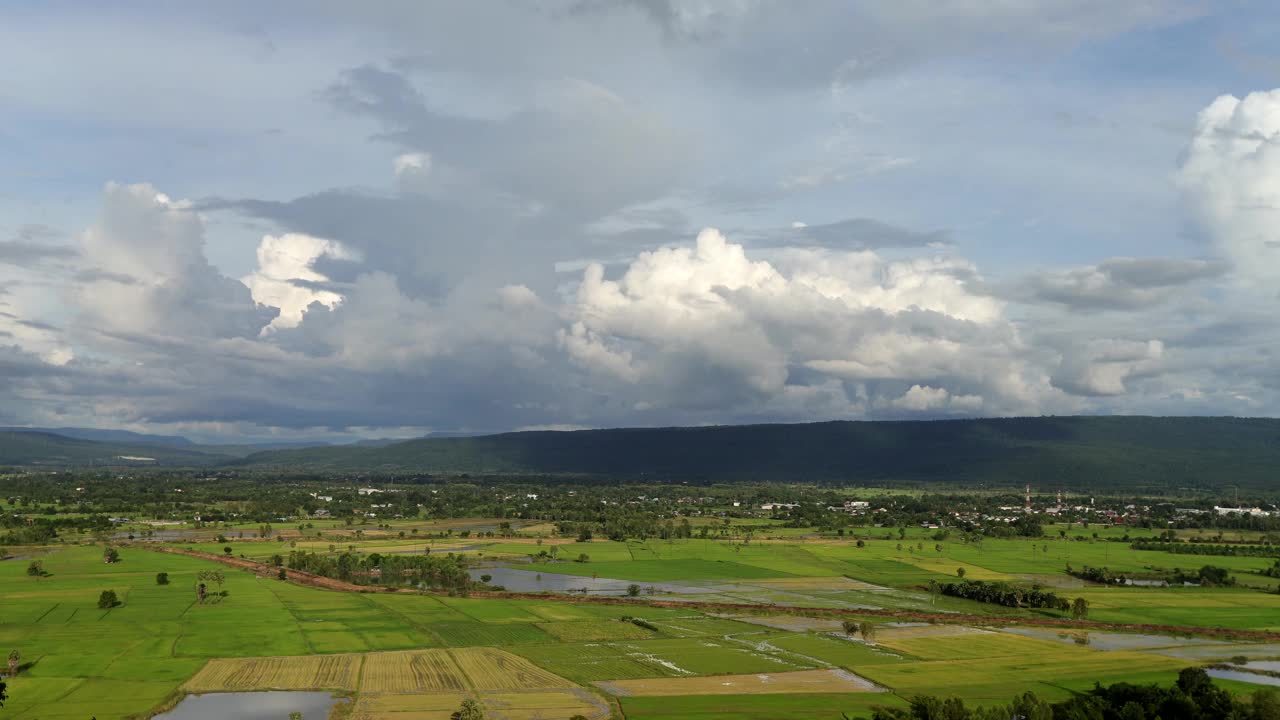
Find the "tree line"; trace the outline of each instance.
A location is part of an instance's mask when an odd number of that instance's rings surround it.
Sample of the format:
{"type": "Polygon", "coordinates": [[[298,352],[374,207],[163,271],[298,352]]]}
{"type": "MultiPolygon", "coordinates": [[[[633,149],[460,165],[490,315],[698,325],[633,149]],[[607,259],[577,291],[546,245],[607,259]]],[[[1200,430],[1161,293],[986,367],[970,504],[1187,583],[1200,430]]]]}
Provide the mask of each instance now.
{"type": "Polygon", "coordinates": [[[964,580],[957,582],[938,583],[937,590],[944,595],[1015,608],[1046,608],[1068,612],[1071,608],[1071,601],[1035,586],[1029,588],[1018,587],[1004,582],[993,582],[973,580],[964,580]]]}
{"type": "Polygon", "coordinates": [[[285,558],[273,558],[273,564],[358,585],[380,585],[393,587],[411,585],[448,591],[452,594],[467,595],[473,583],[467,571],[465,556],[459,555],[422,555],[378,554],[360,555],[344,552],[334,556],[294,550],[285,558]]]}
{"type": "Polygon", "coordinates": [[[1280,546],[1249,544],[1239,544],[1233,545],[1217,544],[1170,542],[1162,542],[1139,540],[1130,545],[1131,549],[1146,551],[1157,551],[1175,554],[1252,557],[1280,557],[1280,546]]]}
{"type": "Polygon", "coordinates": [[[876,708],[869,720],[1069,720],[1280,720],[1280,694],[1269,688],[1258,689],[1249,697],[1237,697],[1216,686],[1203,668],[1188,668],[1181,671],[1175,684],[1169,687],[1116,683],[1109,686],[1095,685],[1094,689],[1053,704],[1029,692],[1017,696],[1009,704],[983,708],[968,707],[962,699],[918,696],[911,699],[907,708],[876,708]]]}

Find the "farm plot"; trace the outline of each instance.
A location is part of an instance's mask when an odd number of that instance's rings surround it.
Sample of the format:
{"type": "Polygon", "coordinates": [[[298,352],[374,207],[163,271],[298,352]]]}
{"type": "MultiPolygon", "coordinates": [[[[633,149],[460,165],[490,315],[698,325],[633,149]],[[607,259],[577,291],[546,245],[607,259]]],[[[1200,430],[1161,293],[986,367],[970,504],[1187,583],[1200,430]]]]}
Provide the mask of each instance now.
{"type": "Polygon", "coordinates": [[[581,715],[593,720],[600,720],[611,717],[612,712],[607,703],[593,694],[584,690],[569,690],[565,689],[510,693],[484,693],[480,699],[486,710],[486,716],[502,720],[541,720],[545,718],[565,718],[581,715]]]}
{"type": "Polygon", "coordinates": [[[326,655],[320,656],[249,658],[232,659],[228,658],[211,660],[183,686],[184,690],[194,693],[231,691],[283,689],[294,690],[325,689],[341,689],[354,690],[357,686],[362,655],[326,655]]]}
{"type": "Polygon", "coordinates": [[[584,683],[600,680],[645,678],[674,676],[680,673],[660,664],[643,662],[634,657],[632,652],[610,643],[587,643],[583,644],[556,644],[525,646],[511,649],[516,653],[562,676],[584,683]]]}
{"type": "Polygon", "coordinates": [[[716,695],[762,694],[883,692],[882,688],[867,680],[844,670],[812,670],[769,674],[725,675],[694,678],[677,678],[622,680],[594,683],[613,695],[625,696],[716,695]]]}
{"type": "Polygon", "coordinates": [[[986,657],[963,660],[942,660],[859,666],[859,672],[879,684],[891,688],[900,695],[924,694],[961,697],[975,702],[1007,702],[1010,687],[1030,688],[1043,698],[1058,699],[1067,696],[1070,690],[1085,691],[1099,678],[1107,678],[1110,682],[1167,683],[1175,678],[1178,670],[1186,666],[1185,661],[1142,653],[1121,651],[1109,652],[1076,649],[1059,645],[1057,651],[998,657],[986,657]]]}
{"type": "Polygon", "coordinates": [[[731,619],[708,617],[687,617],[667,620],[656,620],[651,622],[667,635],[680,638],[691,637],[739,635],[765,632],[761,627],[731,619]]]}
{"type": "Polygon", "coordinates": [[[884,648],[877,648],[864,643],[828,635],[808,635],[789,633],[769,637],[767,642],[777,648],[830,664],[852,669],[856,669],[864,665],[902,662],[904,658],[884,648]]]}
{"type": "Polygon", "coordinates": [[[432,626],[432,630],[450,647],[486,646],[500,646],[552,642],[553,638],[532,623],[492,623],[469,622],[465,623],[443,623],[432,626]]]}
{"type": "Polygon", "coordinates": [[[693,695],[681,696],[635,696],[622,698],[621,703],[628,720],[665,720],[676,717],[686,720],[812,720],[816,718],[830,718],[842,712],[851,717],[865,717],[877,706],[902,707],[907,703],[895,696],[883,693],[848,693],[804,694],[693,695]]]}
{"type": "Polygon", "coordinates": [[[465,690],[465,678],[448,652],[443,650],[427,650],[414,652],[373,653],[367,656],[361,678],[362,691],[371,693],[456,692],[465,690]]]}
{"type": "Polygon", "coordinates": [[[1008,656],[1061,656],[1066,649],[1062,644],[1052,641],[957,626],[926,626],[917,628],[898,628],[878,634],[877,643],[893,650],[927,660],[954,660],[988,658],[1008,656]],[[1017,639],[1010,643],[1010,637],[1017,639]]]}
{"type": "Polygon", "coordinates": [[[564,622],[542,623],[536,626],[562,642],[578,642],[637,639],[647,639],[655,636],[654,632],[638,626],[630,622],[602,620],[598,621],[564,622]]]}
{"type": "Polygon", "coordinates": [[[741,644],[720,639],[702,638],[690,638],[624,642],[616,644],[631,657],[647,665],[664,667],[678,675],[716,675],[748,672],[769,673],[813,669],[814,664],[798,662],[793,656],[780,657],[765,650],[746,647],[741,644]]]}
{"type": "Polygon", "coordinates": [[[837,619],[817,618],[784,615],[772,616],[765,616],[743,616],[732,618],[738,621],[775,629],[801,633],[814,631],[821,632],[843,632],[841,621],[837,619]]]}
{"type": "Polygon", "coordinates": [[[453,658],[465,674],[473,687],[484,690],[517,690],[571,688],[576,687],[573,683],[538,667],[523,658],[495,648],[469,648],[450,651],[453,658]]]}

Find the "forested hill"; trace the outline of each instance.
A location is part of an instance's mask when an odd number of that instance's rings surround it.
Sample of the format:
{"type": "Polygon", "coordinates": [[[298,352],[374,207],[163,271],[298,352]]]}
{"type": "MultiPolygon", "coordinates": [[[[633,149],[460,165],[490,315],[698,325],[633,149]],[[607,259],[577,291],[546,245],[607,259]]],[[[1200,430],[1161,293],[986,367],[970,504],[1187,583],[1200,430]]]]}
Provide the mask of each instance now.
{"type": "Polygon", "coordinates": [[[230,455],[201,452],[198,446],[176,447],[171,445],[117,442],[102,442],[41,431],[2,429],[0,433],[0,466],[40,466],[63,467],[104,466],[190,466],[211,465],[233,459],[230,455]]]}
{"type": "Polygon", "coordinates": [[[240,463],[256,466],[320,470],[564,474],[660,480],[767,481],[902,481],[987,483],[1013,485],[1029,482],[1041,487],[1162,489],[1238,486],[1242,488],[1280,489],[1280,419],[1115,417],[1111,416],[792,424],[675,428],[520,432],[486,436],[411,440],[375,448],[345,446],[254,453],[240,463]]]}

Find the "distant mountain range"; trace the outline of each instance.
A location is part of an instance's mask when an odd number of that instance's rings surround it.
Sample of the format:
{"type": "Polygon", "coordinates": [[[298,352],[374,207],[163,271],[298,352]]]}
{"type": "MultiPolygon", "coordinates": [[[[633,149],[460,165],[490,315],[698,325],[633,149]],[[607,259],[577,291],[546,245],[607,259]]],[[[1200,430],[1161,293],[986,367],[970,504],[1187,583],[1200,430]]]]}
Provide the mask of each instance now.
{"type": "Polygon", "coordinates": [[[986,483],[1007,486],[1029,483],[1041,489],[1127,488],[1160,490],[1228,487],[1280,491],[1280,419],[1108,416],[910,421],[835,422],[711,427],[518,432],[474,437],[438,437],[396,442],[265,450],[251,446],[168,446],[154,443],[103,443],[48,433],[0,431],[0,465],[65,465],[104,464],[122,456],[152,457],[157,465],[225,465],[243,468],[349,472],[517,474],[656,480],[722,481],[986,483]]]}

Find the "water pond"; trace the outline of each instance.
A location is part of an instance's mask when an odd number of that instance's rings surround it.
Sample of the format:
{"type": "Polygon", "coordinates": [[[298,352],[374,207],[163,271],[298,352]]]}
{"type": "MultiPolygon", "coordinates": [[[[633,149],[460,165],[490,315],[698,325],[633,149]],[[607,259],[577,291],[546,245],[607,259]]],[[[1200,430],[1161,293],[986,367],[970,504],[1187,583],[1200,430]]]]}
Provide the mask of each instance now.
{"type": "Polygon", "coordinates": [[[1252,673],[1242,671],[1238,671],[1217,669],[1209,669],[1206,671],[1212,678],[1231,680],[1255,684],[1280,687],[1280,678],[1252,673]]]}
{"type": "Polygon", "coordinates": [[[153,720],[284,720],[293,712],[301,713],[305,720],[325,720],[334,704],[345,700],[336,699],[326,692],[274,692],[216,693],[188,696],[170,711],[156,716],[153,720]]]}
{"type": "MultiPolygon", "coordinates": [[[[506,590],[514,592],[556,592],[561,593],[580,592],[584,587],[589,594],[610,595],[623,595],[634,581],[608,578],[595,578],[546,573],[520,569],[499,567],[477,567],[468,570],[473,579],[478,580],[484,575],[491,575],[490,584],[503,586],[506,590]]],[[[706,588],[668,583],[637,583],[643,588],[654,587],[658,592],[684,594],[703,594],[715,592],[714,588],[706,588]]]]}
{"type": "Polygon", "coordinates": [[[1026,636],[1073,644],[1085,644],[1097,650],[1146,650],[1195,646],[1210,646],[1227,645],[1222,642],[1213,640],[1160,635],[1138,634],[1073,630],[1068,632],[1033,628],[1011,627],[1003,631],[1026,636]]]}

